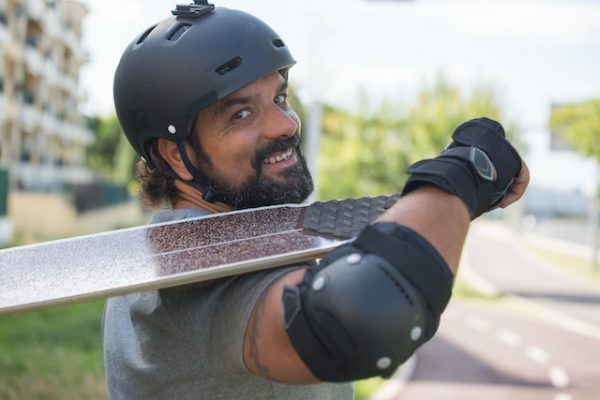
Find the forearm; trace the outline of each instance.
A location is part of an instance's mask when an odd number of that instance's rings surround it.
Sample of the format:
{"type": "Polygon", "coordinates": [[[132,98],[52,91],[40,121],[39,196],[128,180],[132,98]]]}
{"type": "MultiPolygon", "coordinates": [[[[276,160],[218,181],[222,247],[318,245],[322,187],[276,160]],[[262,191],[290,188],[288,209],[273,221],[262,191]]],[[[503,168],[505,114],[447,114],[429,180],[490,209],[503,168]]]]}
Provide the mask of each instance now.
{"type": "Polygon", "coordinates": [[[303,362],[293,347],[288,336],[285,332],[281,299],[283,291],[285,285],[299,285],[306,270],[300,269],[286,274],[271,285],[263,294],[255,306],[253,314],[247,328],[244,343],[244,361],[248,369],[254,374],[277,381],[292,384],[304,384],[319,382],[303,362]]]}
{"type": "MultiPolygon", "coordinates": [[[[254,373],[270,379],[288,383],[311,383],[317,380],[295,351],[284,329],[284,325],[281,298],[285,285],[295,286],[301,282],[304,270],[286,274],[271,286],[263,295],[256,306],[246,334],[244,346],[244,359],[248,368],[254,373]]],[[[455,273],[468,228],[469,215],[465,206],[458,198],[432,186],[424,186],[401,198],[392,208],[379,218],[379,222],[393,222],[404,225],[416,231],[433,245],[455,273]]]]}
{"type": "Polygon", "coordinates": [[[431,243],[442,256],[454,274],[457,270],[463,245],[467,234],[470,220],[469,214],[464,204],[459,198],[433,186],[424,186],[404,196],[389,210],[379,218],[377,222],[394,222],[409,227],[417,232],[431,243]]]}

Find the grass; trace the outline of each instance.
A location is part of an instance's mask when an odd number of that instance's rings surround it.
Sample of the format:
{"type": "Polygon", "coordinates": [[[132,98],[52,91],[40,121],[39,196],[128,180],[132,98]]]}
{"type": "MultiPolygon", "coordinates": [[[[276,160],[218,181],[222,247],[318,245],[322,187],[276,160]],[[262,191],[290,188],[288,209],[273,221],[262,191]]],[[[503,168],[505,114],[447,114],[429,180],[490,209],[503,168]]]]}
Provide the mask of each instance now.
{"type": "Polygon", "coordinates": [[[26,314],[0,317],[0,394],[0,399],[12,400],[95,399],[107,399],[104,377],[100,331],[100,324],[103,302],[97,302],[26,314]]]}
{"type": "Polygon", "coordinates": [[[367,400],[371,398],[374,393],[378,390],[385,381],[383,378],[376,377],[368,379],[365,380],[357,381],[355,385],[355,400],[367,400]]]}
{"type": "MultiPolygon", "coordinates": [[[[102,347],[100,333],[100,320],[104,302],[97,302],[32,313],[0,317],[0,400],[68,400],[83,399],[90,400],[107,398],[102,358],[102,347]]],[[[384,381],[380,377],[357,382],[355,400],[368,400],[384,381]]]]}
{"type": "Polygon", "coordinates": [[[525,249],[534,255],[558,267],[571,273],[575,273],[584,277],[593,279],[598,283],[600,283],[600,266],[594,271],[591,270],[590,261],[582,257],[577,257],[554,251],[539,247],[529,243],[525,245],[525,249]]]}
{"type": "Polygon", "coordinates": [[[493,302],[497,302],[502,300],[497,297],[493,297],[482,293],[466,282],[465,280],[461,279],[459,274],[459,277],[456,281],[453,288],[451,301],[457,299],[474,301],[493,302]]]}

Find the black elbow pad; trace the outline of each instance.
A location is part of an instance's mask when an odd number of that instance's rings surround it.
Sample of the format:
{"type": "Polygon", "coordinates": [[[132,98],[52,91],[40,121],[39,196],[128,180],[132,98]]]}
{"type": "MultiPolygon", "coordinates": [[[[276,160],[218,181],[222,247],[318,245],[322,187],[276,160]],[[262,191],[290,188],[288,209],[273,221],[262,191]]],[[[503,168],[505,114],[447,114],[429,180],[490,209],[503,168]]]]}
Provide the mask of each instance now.
{"type": "Polygon", "coordinates": [[[446,265],[435,249],[413,231],[400,225],[386,223],[367,228],[352,244],[339,248],[324,259],[318,268],[306,272],[303,283],[296,287],[286,287],[283,296],[286,330],[295,349],[316,377],[325,381],[349,381],[378,375],[388,376],[420,346],[433,336],[439,323],[439,317],[450,296],[452,277],[446,265]],[[384,255],[378,253],[387,248],[384,255]],[[431,289],[437,293],[431,297],[431,289]]]}

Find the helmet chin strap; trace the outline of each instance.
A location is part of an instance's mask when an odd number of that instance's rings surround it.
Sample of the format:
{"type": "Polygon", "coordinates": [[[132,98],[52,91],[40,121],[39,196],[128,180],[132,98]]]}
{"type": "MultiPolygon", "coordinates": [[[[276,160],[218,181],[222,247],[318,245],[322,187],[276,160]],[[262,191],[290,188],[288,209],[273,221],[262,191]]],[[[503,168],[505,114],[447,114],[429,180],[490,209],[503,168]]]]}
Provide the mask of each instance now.
{"type": "Polygon", "coordinates": [[[203,175],[191,162],[187,154],[185,143],[180,141],[181,142],[177,142],[177,147],[182,158],[183,163],[188,171],[192,176],[191,181],[184,180],[178,177],[177,179],[199,190],[202,194],[202,198],[206,201],[211,203],[222,200],[221,197],[203,175]]]}

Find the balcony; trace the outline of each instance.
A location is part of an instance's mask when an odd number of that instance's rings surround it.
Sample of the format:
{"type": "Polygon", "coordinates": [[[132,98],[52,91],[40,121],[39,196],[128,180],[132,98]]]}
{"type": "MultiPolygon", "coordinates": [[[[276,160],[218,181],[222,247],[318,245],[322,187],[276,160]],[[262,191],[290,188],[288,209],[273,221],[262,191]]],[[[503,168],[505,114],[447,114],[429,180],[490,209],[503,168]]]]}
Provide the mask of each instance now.
{"type": "Polygon", "coordinates": [[[28,15],[29,17],[41,22],[43,21],[47,10],[46,11],[45,1],[33,0],[27,0],[26,4],[28,15]]]}
{"type": "Polygon", "coordinates": [[[37,76],[43,75],[45,64],[42,54],[36,49],[29,46],[25,48],[24,57],[28,70],[33,74],[37,76]]]}
{"type": "Polygon", "coordinates": [[[80,166],[58,166],[51,164],[36,164],[29,162],[21,162],[15,169],[15,177],[25,189],[37,189],[59,187],[65,184],[70,184],[87,183],[93,179],[93,173],[87,168],[80,166]]]}
{"type": "Polygon", "coordinates": [[[95,138],[92,132],[88,130],[81,126],[65,121],[59,123],[59,128],[57,132],[57,136],[62,139],[66,143],[74,143],[84,145],[88,145],[94,142],[95,138]]]}
{"type": "Polygon", "coordinates": [[[59,86],[60,82],[59,83],[60,77],[56,64],[50,59],[45,59],[44,62],[43,76],[44,76],[46,81],[46,85],[50,87],[54,87],[59,86]]]}
{"type": "Polygon", "coordinates": [[[73,97],[77,96],[78,92],[78,85],[76,80],[65,72],[60,70],[58,78],[58,86],[66,91],[69,95],[73,97]]]}
{"type": "Polygon", "coordinates": [[[45,35],[53,38],[60,35],[61,31],[59,15],[55,9],[49,9],[45,21],[45,35]]]}
{"type": "Polygon", "coordinates": [[[21,112],[21,121],[22,125],[26,131],[30,132],[34,132],[38,127],[40,123],[41,117],[41,113],[36,109],[34,105],[24,101],[22,105],[21,112]]]}
{"type": "Polygon", "coordinates": [[[41,125],[41,133],[47,135],[51,135],[56,134],[59,130],[59,123],[55,116],[51,113],[47,111],[42,112],[41,125]]]}
{"type": "Polygon", "coordinates": [[[73,54],[81,53],[81,49],[80,40],[76,34],[73,30],[63,26],[62,35],[63,43],[70,49],[73,54]]]}

